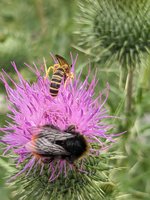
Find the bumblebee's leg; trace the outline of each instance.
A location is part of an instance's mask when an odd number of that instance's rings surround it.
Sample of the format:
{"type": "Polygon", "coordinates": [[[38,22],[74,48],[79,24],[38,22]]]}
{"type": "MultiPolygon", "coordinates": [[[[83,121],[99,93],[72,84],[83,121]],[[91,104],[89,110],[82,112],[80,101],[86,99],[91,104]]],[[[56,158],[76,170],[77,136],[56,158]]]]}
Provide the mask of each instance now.
{"type": "Polygon", "coordinates": [[[43,160],[43,164],[44,163],[50,164],[53,160],[54,162],[54,157],[48,157],[50,158],[46,158],[43,160]]]}
{"type": "Polygon", "coordinates": [[[79,170],[77,166],[73,163],[73,167],[76,172],[79,172],[79,170]]]}
{"type": "Polygon", "coordinates": [[[44,164],[48,163],[47,164],[52,162],[54,159],[54,157],[50,156],[51,157],[47,157],[41,156],[39,155],[40,158],[39,159],[41,163],[46,163],[44,164]]]}
{"type": "Polygon", "coordinates": [[[75,132],[75,125],[71,125],[64,131],[70,133],[72,132],[75,132]]]}

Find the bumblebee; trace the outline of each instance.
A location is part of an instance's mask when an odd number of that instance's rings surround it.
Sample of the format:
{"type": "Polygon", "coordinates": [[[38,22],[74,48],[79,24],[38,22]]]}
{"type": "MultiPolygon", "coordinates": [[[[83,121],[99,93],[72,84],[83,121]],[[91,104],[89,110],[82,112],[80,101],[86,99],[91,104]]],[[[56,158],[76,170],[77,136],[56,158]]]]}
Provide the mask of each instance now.
{"type": "Polygon", "coordinates": [[[34,128],[32,131],[37,134],[35,134],[30,142],[29,141],[26,145],[27,150],[28,150],[33,153],[33,154],[36,158],[41,159],[41,161],[45,163],[49,162],[49,163],[56,159],[57,160],[61,159],[65,160],[71,164],[75,164],[73,163],[80,158],[85,155],[89,148],[89,146],[84,136],[75,130],[75,126],[73,125],[69,126],[65,131],[62,131],[58,128],[54,126],[50,125],[48,125],[38,128],[34,128]]]}
{"type": "Polygon", "coordinates": [[[73,73],[70,71],[71,67],[65,59],[59,55],[55,55],[56,58],[58,62],[58,64],[53,65],[55,66],[50,66],[46,73],[46,77],[47,77],[51,69],[53,69],[53,73],[50,85],[50,92],[51,96],[56,97],[58,94],[61,83],[64,77],[64,79],[65,87],[68,79],[69,78],[73,79],[74,77],[73,73]]]}

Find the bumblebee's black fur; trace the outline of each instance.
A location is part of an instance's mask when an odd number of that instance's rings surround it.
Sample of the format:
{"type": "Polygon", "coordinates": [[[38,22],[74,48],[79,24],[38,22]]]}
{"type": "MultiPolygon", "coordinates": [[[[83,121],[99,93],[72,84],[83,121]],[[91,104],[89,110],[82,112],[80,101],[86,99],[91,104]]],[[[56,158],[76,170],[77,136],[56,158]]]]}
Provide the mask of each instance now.
{"type": "Polygon", "coordinates": [[[80,134],[76,132],[74,132],[74,137],[67,139],[63,141],[56,141],[56,145],[57,144],[63,147],[69,154],[68,156],[64,156],[64,159],[68,160],[71,164],[72,163],[77,159],[81,157],[87,150],[87,142],[86,142],[84,137],[80,134]]]}
{"type": "Polygon", "coordinates": [[[56,127],[51,125],[47,125],[36,129],[34,127],[34,131],[38,132],[38,133],[31,142],[28,143],[28,148],[34,153],[41,157],[44,162],[45,159],[46,163],[48,160],[49,162],[55,159],[63,159],[68,161],[68,162],[73,164],[75,160],[79,159],[83,154],[87,152],[88,148],[88,145],[86,140],[85,137],[78,132],[75,131],[75,126],[73,125],[69,126],[65,131],[61,131],[60,129],[56,127]]]}

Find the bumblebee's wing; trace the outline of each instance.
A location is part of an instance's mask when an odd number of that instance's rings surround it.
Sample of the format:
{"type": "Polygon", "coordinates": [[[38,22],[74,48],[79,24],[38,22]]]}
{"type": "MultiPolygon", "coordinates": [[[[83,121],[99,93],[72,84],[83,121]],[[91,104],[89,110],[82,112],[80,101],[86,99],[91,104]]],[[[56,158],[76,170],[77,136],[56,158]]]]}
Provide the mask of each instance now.
{"type": "Polygon", "coordinates": [[[56,141],[61,141],[74,137],[74,135],[70,133],[64,132],[63,132],[56,127],[47,125],[48,126],[39,127],[35,127],[31,129],[33,135],[33,139],[29,142],[26,144],[26,148],[30,151],[36,153],[40,155],[47,156],[64,155],[68,155],[69,153],[61,146],[57,144],[56,145],[56,141]]]}
{"type": "Polygon", "coordinates": [[[47,140],[53,143],[56,141],[59,141],[67,139],[74,137],[75,136],[71,133],[63,132],[58,128],[54,126],[50,125],[45,125],[47,126],[39,127],[35,127],[30,130],[33,133],[31,134],[36,136],[36,134],[38,138],[42,138],[43,137],[47,139],[49,139],[47,140]]]}
{"type": "Polygon", "coordinates": [[[69,66],[68,62],[62,57],[59,55],[55,55],[55,56],[57,60],[61,66],[64,65],[68,65],[69,66]]]}
{"type": "Polygon", "coordinates": [[[28,142],[26,145],[26,149],[32,152],[42,156],[49,157],[54,156],[69,155],[69,153],[62,147],[60,145],[54,144],[50,142],[45,138],[38,138],[33,141],[28,142]]]}
{"type": "Polygon", "coordinates": [[[49,141],[53,143],[56,141],[59,141],[68,139],[73,137],[75,136],[71,133],[63,132],[61,130],[54,128],[50,126],[46,126],[42,127],[40,132],[38,136],[38,138],[42,138],[43,137],[47,139],[49,141]]]}

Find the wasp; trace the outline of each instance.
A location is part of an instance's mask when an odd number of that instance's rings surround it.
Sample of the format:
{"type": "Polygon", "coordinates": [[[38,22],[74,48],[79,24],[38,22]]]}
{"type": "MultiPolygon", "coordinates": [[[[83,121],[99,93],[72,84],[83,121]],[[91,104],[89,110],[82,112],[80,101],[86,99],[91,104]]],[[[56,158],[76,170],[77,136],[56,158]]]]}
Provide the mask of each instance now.
{"type": "Polygon", "coordinates": [[[70,125],[65,131],[60,130],[59,128],[52,125],[44,125],[46,126],[35,128],[32,130],[35,134],[36,135],[33,134],[32,140],[26,144],[26,146],[27,150],[28,150],[33,153],[33,154],[36,158],[41,159],[42,162],[49,162],[49,163],[56,159],[58,160],[61,159],[65,160],[71,164],[75,164],[73,163],[80,158],[85,155],[89,148],[88,142],[87,141],[83,135],[79,132],[75,130],[75,126],[74,125],[70,125]]]}
{"type": "Polygon", "coordinates": [[[53,65],[55,66],[50,66],[47,71],[46,73],[46,77],[47,77],[51,69],[53,69],[53,73],[50,85],[50,92],[51,96],[56,97],[58,94],[61,83],[64,78],[65,87],[67,83],[67,81],[70,77],[72,79],[74,78],[74,74],[70,71],[71,67],[65,59],[59,55],[55,55],[56,58],[58,62],[58,64],[53,65]]]}

